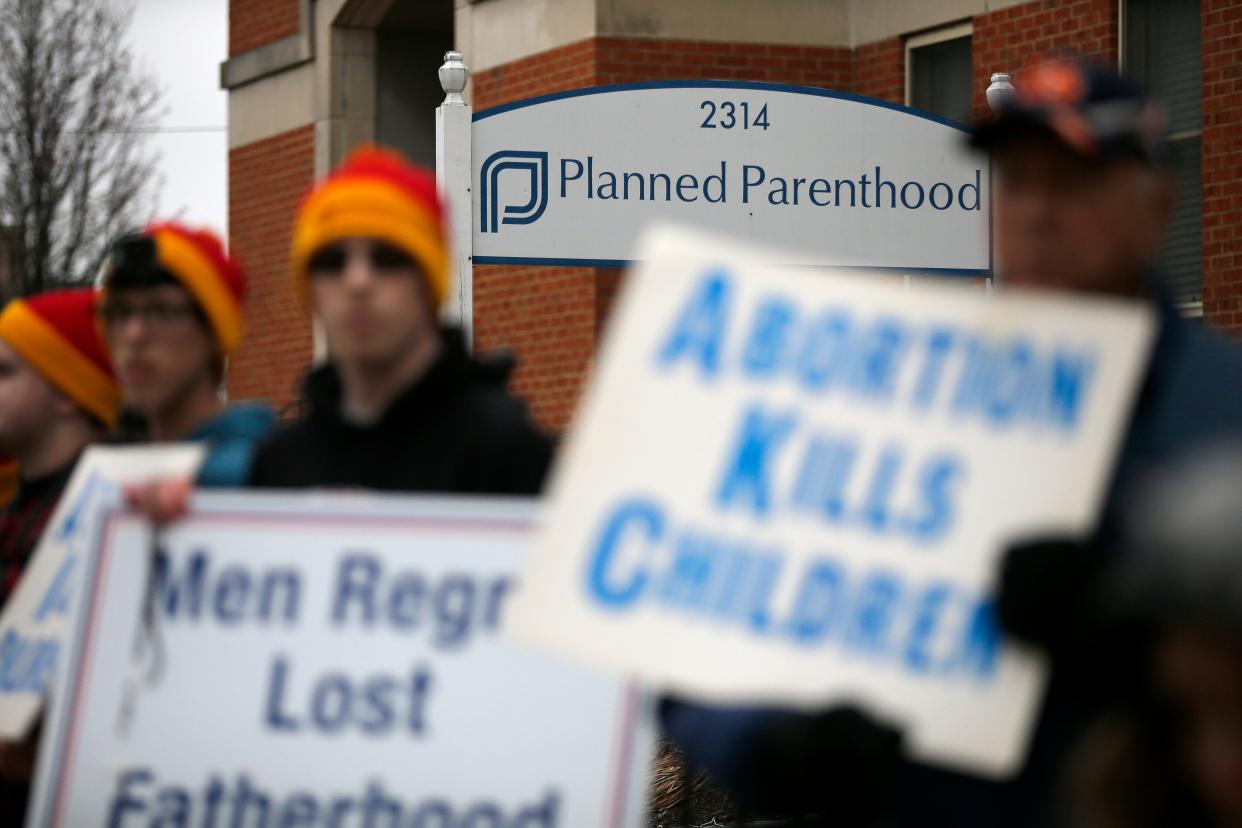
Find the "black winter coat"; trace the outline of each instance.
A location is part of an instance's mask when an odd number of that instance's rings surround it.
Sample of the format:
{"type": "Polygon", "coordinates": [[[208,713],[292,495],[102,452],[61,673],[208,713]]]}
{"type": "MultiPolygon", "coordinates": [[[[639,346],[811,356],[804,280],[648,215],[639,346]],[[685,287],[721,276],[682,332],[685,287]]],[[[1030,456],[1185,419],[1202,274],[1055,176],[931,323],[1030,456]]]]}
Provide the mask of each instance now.
{"type": "Polygon", "coordinates": [[[477,361],[467,354],[457,331],[445,331],[443,353],[422,378],[400,395],[374,425],[356,426],[341,418],[342,386],[331,364],[313,370],[304,381],[304,395],[309,414],[302,420],[277,430],[259,447],[251,470],[251,484],[258,487],[291,488],[360,488],[395,491],[482,494],[538,494],[553,454],[553,442],[532,423],[524,404],[504,389],[512,365],[477,361]]]}

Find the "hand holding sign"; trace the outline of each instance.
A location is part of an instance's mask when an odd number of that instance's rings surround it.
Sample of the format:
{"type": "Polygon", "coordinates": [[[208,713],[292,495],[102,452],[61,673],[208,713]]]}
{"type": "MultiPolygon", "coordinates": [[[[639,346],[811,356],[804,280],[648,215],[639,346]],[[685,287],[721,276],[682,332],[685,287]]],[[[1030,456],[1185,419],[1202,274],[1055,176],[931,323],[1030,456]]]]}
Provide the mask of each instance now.
{"type": "Polygon", "coordinates": [[[670,689],[729,702],[774,702],[811,706],[857,698],[906,727],[911,748],[918,756],[983,772],[1004,773],[1017,762],[1042,681],[1039,660],[1000,639],[989,593],[996,553],[1015,534],[1046,530],[1085,532],[1093,520],[1151,331],[1151,316],[1139,306],[1015,295],[984,298],[941,286],[907,290],[872,279],[744,264],[756,257],[712,241],[669,232],[652,238],[620,304],[572,439],[558,468],[541,541],[512,618],[520,636],[646,677],[670,689]]]}

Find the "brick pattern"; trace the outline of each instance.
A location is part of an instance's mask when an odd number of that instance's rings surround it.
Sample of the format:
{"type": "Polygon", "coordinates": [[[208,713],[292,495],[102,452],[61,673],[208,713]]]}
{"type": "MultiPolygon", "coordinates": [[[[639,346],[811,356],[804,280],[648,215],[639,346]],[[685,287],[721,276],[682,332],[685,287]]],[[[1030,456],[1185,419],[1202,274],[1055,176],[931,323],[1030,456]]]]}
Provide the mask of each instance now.
{"type": "Polygon", "coordinates": [[[519,366],[511,384],[512,390],[527,400],[536,419],[547,428],[561,429],[568,423],[595,347],[597,321],[597,292],[603,271],[574,267],[531,267],[477,266],[474,270],[475,312],[475,340],[477,349],[510,348],[519,356],[519,366]]]}
{"type": "Polygon", "coordinates": [[[595,85],[595,61],[596,39],[592,38],[540,53],[498,67],[472,74],[470,81],[475,112],[512,101],[577,88],[595,85]]]}
{"type": "Polygon", "coordinates": [[[288,253],[297,202],[314,180],[314,128],[308,125],[229,151],[229,207],[230,247],[247,270],[248,290],[245,314],[245,339],[230,368],[229,391],[232,399],[265,398],[282,407],[295,399],[298,380],[309,365],[312,352],[312,338],[309,318],[294,294],[288,268],[288,253]]]}
{"type": "Polygon", "coordinates": [[[905,104],[905,47],[901,38],[896,37],[861,45],[855,51],[853,57],[853,89],[856,93],[898,104],[905,104]]]}
{"type": "Polygon", "coordinates": [[[851,50],[837,47],[795,46],[642,38],[595,37],[475,74],[472,78],[475,109],[480,110],[512,101],[587,86],[659,80],[714,79],[764,81],[847,89],[851,86],[853,71],[851,50]]]}
{"type": "Polygon", "coordinates": [[[1034,57],[1051,53],[1066,52],[1089,55],[1115,66],[1118,59],[1120,29],[1117,0],[1039,0],[974,17],[972,42],[974,83],[972,108],[975,119],[988,115],[985,93],[992,72],[999,71],[1017,72],[1034,57]]]}
{"type": "Polygon", "coordinates": [[[1202,11],[1204,24],[1202,45],[1203,91],[1202,111],[1203,119],[1202,152],[1203,182],[1202,214],[1204,317],[1208,323],[1238,338],[1242,338],[1242,63],[1238,60],[1242,46],[1242,0],[1203,0],[1202,11]]]}
{"type": "Polygon", "coordinates": [[[776,82],[841,89],[848,88],[851,80],[851,51],[846,48],[638,38],[597,38],[596,83],[600,85],[659,80],[738,80],[776,82]]]}
{"type": "Polygon", "coordinates": [[[298,33],[300,29],[300,0],[229,0],[229,56],[236,55],[298,33]]]}

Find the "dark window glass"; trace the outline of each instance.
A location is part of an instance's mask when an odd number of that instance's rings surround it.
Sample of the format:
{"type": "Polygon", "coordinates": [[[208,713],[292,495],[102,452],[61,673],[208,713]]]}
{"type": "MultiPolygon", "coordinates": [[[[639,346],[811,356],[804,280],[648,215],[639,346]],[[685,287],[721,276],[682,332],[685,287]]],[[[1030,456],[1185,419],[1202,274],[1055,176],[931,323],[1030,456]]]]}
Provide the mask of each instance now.
{"type": "Polygon", "coordinates": [[[1201,17],[1200,0],[1124,0],[1124,68],[1144,85],[1148,91],[1165,105],[1169,118],[1169,134],[1178,189],[1177,206],[1160,264],[1179,301],[1185,303],[1202,301],[1201,151],[1202,116],[1201,17]]]}
{"type": "Polygon", "coordinates": [[[966,124],[971,122],[972,40],[970,35],[914,48],[909,51],[910,106],[966,124]]]}

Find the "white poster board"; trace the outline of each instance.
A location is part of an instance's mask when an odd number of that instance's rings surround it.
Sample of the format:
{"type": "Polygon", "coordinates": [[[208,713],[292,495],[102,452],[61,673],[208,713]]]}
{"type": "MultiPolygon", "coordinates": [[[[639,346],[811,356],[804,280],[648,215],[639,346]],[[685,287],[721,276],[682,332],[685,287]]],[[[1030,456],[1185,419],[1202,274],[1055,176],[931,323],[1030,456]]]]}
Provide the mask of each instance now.
{"type": "Polygon", "coordinates": [[[552,479],[549,507],[512,624],[519,637],[716,703],[771,702],[813,707],[854,699],[904,726],[914,756],[984,774],[1010,773],[1019,762],[1044,676],[1039,660],[999,637],[989,593],[997,557],[1006,542],[1030,531],[1086,532],[1094,525],[1155,324],[1149,309],[1135,303],[1002,293],[989,298],[933,283],[905,289],[865,278],[758,266],[749,252],[716,239],[666,231],[654,236],[620,298],[574,428],[552,479]]]}
{"type": "Polygon", "coordinates": [[[30,826],[174,824],[518,826],[639,826],[650,736],[634,686],[502,640],[498,632],[532,533],[533,505],[525,501],[475,501],[420,498],[246,493],[196,497],[191,514],[163,537],[154,579],[155,622],[143,623],[150,525],[138,517],[113,511],[103,519],[72,659],[42,750],[30,826]]]}
{"type": "Polygon", "coordinates": [[[201,463],[205,449],[199,445],[176,445],[90,448],[79,461],[35,551],[27,565],[18,586],[0,615],[0,739],[23,740],[42,709],[45,690],[50,686],[73,614],[73,603],[101,504],[116,502],[124,485],[171,477],[192,477],[201,463]]]}
{"type": "Polygon", "coordinates": [[[873,267],[911,272],[980,277],[991,275],[990,171],[986,157],[966,147],[966,126],[935,115],[875,99],[816,88],[742,81],[665,81],[573,90],[511,103],[475,113],[471,129],[473,264],[621,266],[639,256],[638,241],[645,230],[668,221],[763,245],[783,264],[873,267]]]}

